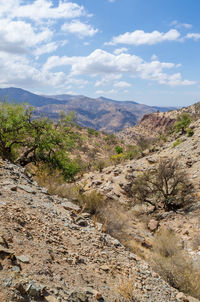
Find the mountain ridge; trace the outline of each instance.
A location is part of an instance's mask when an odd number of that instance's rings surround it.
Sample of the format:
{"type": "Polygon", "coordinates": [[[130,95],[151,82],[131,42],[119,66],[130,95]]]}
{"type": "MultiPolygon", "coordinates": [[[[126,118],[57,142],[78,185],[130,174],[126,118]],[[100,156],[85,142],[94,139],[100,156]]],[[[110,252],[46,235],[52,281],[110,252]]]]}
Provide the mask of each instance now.
{"type": "Polygon", "coordinates": [[[135,125],[142,118],[144,114],[155,112],[159,110],[165,112],[174,109],[173,107],[165,107],[149,106],[144,104],[140,104],[133,101],[120,101],[109,99],[104,97],[92,98],[82,95],[73,95],[65,94],[48,96],[44,95],[38,95],[22,89],[20,88],[11,87],[9,88],[0,88],[0,99],[8,101],[14,101],[18,103],[28,103],[35,107],[35,112],[36,116],[46,115],[49,118],[57,119],[61,111],[68,113],[73,110],[76,114],[77,122],[80,126],[94,128],[94,129],[110,133],[118,132],[125,128],[135,125]]]}

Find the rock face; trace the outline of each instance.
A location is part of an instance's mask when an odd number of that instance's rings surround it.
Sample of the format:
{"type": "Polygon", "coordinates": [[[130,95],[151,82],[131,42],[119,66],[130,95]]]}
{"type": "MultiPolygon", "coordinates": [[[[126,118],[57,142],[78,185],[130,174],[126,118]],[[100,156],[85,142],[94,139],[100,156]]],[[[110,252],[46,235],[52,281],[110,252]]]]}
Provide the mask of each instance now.
{"type": "Polygon", "coordinates": [[[23,173],[24,169],[9,163],[1,161],[0,166],[0,183],[1,191],[0,202],[0,258],[0,301],[4,302],[19,301],[57,301],[61,302],[70,301],[127,301],[119,292],[120,283],[125,279],[133,278],[134,297],[136,301],[152,301],[156,302],[165,301],[173,302],[179,301],[176,297],[178,292],[172,288],[157,275],[153,273],[149,265],[127,250],[116,240],[110,236],[101,232],[94,222],[86,215],[79,215],[77,208],[73,208],[66,200],[55,196],[50,196],[34,182],[23,173]],[[16,190],[11,189],[16,186],[16,190]]]}

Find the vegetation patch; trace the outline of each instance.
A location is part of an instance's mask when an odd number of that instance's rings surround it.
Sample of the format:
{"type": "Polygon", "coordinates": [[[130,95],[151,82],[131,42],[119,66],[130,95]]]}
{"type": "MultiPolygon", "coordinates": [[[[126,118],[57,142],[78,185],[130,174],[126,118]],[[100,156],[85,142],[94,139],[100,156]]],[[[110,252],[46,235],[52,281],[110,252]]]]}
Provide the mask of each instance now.
{"type": "Polygon", "coordinates": [[[169,229],[162,229],[157,234],[154,239],[153,250],[153,267],[161,276],[165,280],[172,286],[185,293],[200,299],[200,276],[199,272],[200,268],[193,260],[189,255],[184,249],[179,239],[173,231],[169,229]]]}
{"type": "Polygon", "coordinates": [[[188,205],[191,201],[191,195],[193,191],[193,186],[189,181],[187,176],[185,172],[181,170],[180,166],[177,159],[163,158],[165,159],[161,159],[157,167],[151,169],[147,171],[142,172],[138,176],[133,178],[132,183],[131,191],[134,201],[141,203],[146,203],[154,206],[155,210],[162,208],[168,211],[175,211],[188,205]]]}

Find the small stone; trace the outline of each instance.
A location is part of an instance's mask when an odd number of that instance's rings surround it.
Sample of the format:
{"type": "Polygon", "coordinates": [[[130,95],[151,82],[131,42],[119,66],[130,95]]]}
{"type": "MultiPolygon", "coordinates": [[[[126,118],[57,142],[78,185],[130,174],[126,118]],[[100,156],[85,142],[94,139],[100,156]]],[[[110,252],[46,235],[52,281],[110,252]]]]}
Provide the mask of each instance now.
{"type": "Polygon", "coordinates": [[[149,223],[148,222],[148,227],[150,231],[155,231],[157,229],[159,224],[158,221],[154,220],[156,219],[151,219],[149,223]]]}
{"type": "Polygon", "coordinates": [[[29,257],[24,255],[20,255],[20,256],[15,257],[18,258],[16,259],[22,262],[23,263],[29,263],[30,262],[30,258],[29,257]]]}
{"type": "Polygon", "coordinates": [[[86,227],[88,226],[88,224],[86,220],[83,219],[79,219],[81,220],[77,220],[79,221],[77,222],[79,226],[86,227]]]}
{"type": "Polygon", "coordinates": [[[17,186],[14,186],[9,189],[12,191],[17,191],[17,186]]]}
{"type": "Polygon", "coordinates": [[[76,205],[71,202],[67,201],[69,202],[65,202],[61,204],[64,208],[64,209],[69,210],[79,211],[80,209],[80,207],[76,205]]]}
{"type": "Polygon", "coordinates": [[[115,239],[113,242],[114,246],[117,247],[121,246],[121,242],[120,244],[119,240],[115,239]]]}
{"type": "Polygon", "coordinates": [[[100,269],[106,272],[107,272],[111,269],[106,265],[102,265],[101,267],[100,265],[100,269]]]}
{"type": "Polygon", "coordinates": [[[36,190],[29,186],[22,185],[18,185],[18,189],[19,188],[28,193],[36,194],[36,190]]]}
{"type": "Polygon", "coordinates": [[[54,296],[50,295],[51,296],[46,296],[45,299],[47,302],[58,302],[58,301],[54,296]]]}
{"type": "Polygon", "coordinates": [[[89,302],[87,295],[78,291],[73,291],[75,292],[72,292],[68,298],[68,300],[66,301],[73,302],[89,302]]]}
{"type": "Polygon", "coordinates": [[[17,273],[21,271],[19,266],[14,266],[12,269],[12,271],[17,272],[17,273]]]}
{"type": "Polygon", "coordinates": [[[181,292],[180,292],[176,295],[176,299],[183,301],[187,302],[185,301],[187,301],[185,294],[181,292]]]}

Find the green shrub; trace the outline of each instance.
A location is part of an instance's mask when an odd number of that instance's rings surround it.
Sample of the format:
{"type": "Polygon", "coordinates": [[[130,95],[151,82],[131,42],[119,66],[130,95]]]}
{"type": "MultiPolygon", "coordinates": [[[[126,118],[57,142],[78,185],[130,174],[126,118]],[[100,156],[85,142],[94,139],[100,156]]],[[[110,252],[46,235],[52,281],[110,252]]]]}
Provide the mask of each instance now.
{"type": "Polygon", "coordinates": [[[181,132],[181,134],[184,134],[186,130],[186,129],[189,125],[191,122],[191,118],[189,114],[189,113],[184,112],[182,113],[178,116],[177,121],[176,121],[174,126],[175,132],[181,132]]]}
{"type": "Polygon", "coordinates": [[[174,148],[183,142],[182,141],[181,139],[177,139],[173,144],[172,147],[174,148]]]}
{"type": "Polygon", "coordinates": [[[35,119],[33,117],[33,108],[26,105],[17,105],[4,103],[0,103],[0,154],[4,159],[8,159],[18,163],[24,166],[30,163],[35,163],[42,162],[53,168],[58,169],[62,172],[65,179],[73,178],[75,174],[79,171],[79,167],[76,161],[70,160],[67,151],[68,151],[75,147],[76,143],[81,141],[79,134],[73,132],[71,127],[73,124],[74,114],[65,115],[63,112],[56,126],[52,121],[45,118],[35,119]]]}
{"type": "Polygon", "coordinates": [[[97,130],[90,128],[87,129],[89,135],[93,135],[97,137],[99,134],[99,132],[97,130]]]}
{"type": "Polygon", "coordinates": [[[191,128],[187,128],[186,133],[187,131],[187,136],[190,137],[194,135],[194,130],[191,128]]]}
{"type": "Polygon", "coordinates": [[[123,148],[121,146],[117,146],[115,147],[115,151],[118,155],[119,154],[123,153],[123,148]]]}
{"type": "Polygon", "coordinates": [[[119,153],[121,154],[111,155],[110,159],[112,163],[113,161],[114,164],[118,164],[123,162],[126,158],[126,157],[124,153],[119,153]]]}
{"type": "Polygon", "coordinates": [[[103,139],[110,144],[114,145],[117,144],[117,139],[115,135],[113,134],[109,134],[103,139]]]}
{"type": "Polygon", "coordinates": [[[139,158],[141,154],[141,151],[139,147],[135,145],[131,146],[133,145],[129,145],[127,148],[126,153],[125,151],[126,157],[127,159],[131,159],[130,160],[139,158]]]}

